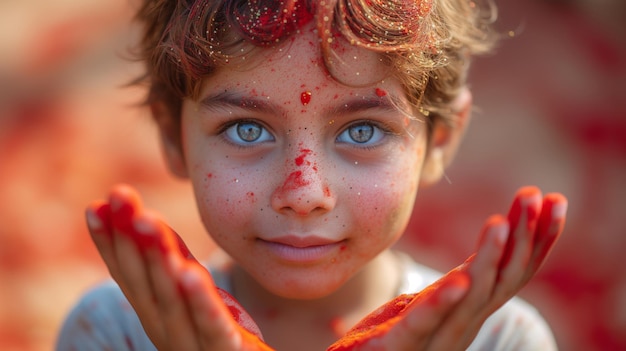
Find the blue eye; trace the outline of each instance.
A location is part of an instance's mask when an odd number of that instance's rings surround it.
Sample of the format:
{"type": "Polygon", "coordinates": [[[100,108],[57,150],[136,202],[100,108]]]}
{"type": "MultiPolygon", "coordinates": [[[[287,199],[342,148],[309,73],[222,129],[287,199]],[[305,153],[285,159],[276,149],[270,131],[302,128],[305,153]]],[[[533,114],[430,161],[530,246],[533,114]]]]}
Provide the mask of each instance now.
{"type": "Polygon", "coordinates": [[[254,143],[259,143],[269,141],[273,141],[274,137],[260,124],[252,121],[244,121],[233,124],[224,131],[225,137],[235,144],[242,145],[254,143]]]}
{"type": "Polygon", "coordinates": [[[337,138],[337,142],[345,143],[369,145],[378,143],[385,135],[384,131],[375,125],[371,123],[367,122],[362,122],[350,126],[340,134],[337,138]]]}

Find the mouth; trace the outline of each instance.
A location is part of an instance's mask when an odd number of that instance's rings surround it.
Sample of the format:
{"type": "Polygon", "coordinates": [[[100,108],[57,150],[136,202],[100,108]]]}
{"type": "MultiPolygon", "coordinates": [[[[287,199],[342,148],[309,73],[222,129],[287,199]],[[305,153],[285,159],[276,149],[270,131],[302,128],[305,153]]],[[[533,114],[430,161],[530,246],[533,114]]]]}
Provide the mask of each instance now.
{"type": "Polygon", "coordinates": [[[296,236],[286,236],[267,240],[263,239],[257,239],[261,244],[266,247],[268,251],[279,259],[287,262],[304,264],[317,262],[329,257],[334,254],[342,250],[345,246],[345,240],[336,241],[324,238],[313,236],[300,237],[296,236]]]}

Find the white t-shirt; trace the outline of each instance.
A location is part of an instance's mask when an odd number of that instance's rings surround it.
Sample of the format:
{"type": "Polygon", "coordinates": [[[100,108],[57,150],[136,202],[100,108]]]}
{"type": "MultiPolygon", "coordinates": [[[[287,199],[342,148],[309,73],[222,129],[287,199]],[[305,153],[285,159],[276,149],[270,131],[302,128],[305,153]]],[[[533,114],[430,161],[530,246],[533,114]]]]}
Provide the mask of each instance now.
{"type": "MultiPolygon", "coordinates": [[[[59,336],[56,347],[57,351],[98,351],[111,350],[120,351],[157,350],[144,331],[135,312],[115,282],[107,281],[85,294],[66,319],[59,336]]],[[[549,351],[557,350],[556,343],[548,325],[535,308],[518,298],[513,298],[488,318],[468,350],[473,351],[549,351]]],[[[440,277],[441,273],[417,263],[404,254],[400,254],[404,267],[404,279],[399,290],[399,294],[407,294],[419,292],[440,277]]],[[[227,270],[211,269],[211,273],[217,286],[231,293],[230,280],[227,270]]]]}

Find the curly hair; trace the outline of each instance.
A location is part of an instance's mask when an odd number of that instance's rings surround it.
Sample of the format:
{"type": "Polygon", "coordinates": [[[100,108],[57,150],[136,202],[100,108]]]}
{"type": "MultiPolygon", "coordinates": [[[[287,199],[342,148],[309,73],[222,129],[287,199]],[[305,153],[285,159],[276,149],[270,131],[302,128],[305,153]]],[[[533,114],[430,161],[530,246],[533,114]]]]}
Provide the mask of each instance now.
{"type": "Polygon", "coordinates": [[[449,123],[454,123],[450,103],[466,83],[470,57],[491,51],[497,37],[491,26],[495,18],[495,7],[490,0],[424,0],[221,0],[145,0],[135,18],[145,26],[143,36],[137,48],[137,58],[146,64],[146,74],[136,81],[149,84],[148,103],[159,100],[166,102],[175,116],[179,116],[182,98],[198,98],[201,82],[219,67],[261,48],[279,45],[309,22],[314,21],[320,40],[320,48],[326,69],[331,72],[333,44],[340,35],[351,44],[379,53],[391,70],[391,74],[403,84],[412,107],[431,119],[440,118],[449,123]]]}

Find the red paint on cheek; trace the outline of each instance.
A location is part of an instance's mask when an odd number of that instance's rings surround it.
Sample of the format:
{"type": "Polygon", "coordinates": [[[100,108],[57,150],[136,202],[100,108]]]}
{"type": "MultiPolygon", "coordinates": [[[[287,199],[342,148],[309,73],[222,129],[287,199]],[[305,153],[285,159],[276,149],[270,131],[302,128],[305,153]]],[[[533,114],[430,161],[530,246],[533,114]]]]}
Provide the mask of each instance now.
{"type": "Polygon", "coordinates": [[[375,91],[376,95],[380,97],[383,97],[387,95],[387,93],[384,89],[378,88],[376,88],[375,91]]]}
{"type": "Polygon", "coordinates": [[[301,103],[305,106],[309,104],[311,100],[311,95],[313,94],[309,91],[304,91],[306,92],[302,92],[300,97],[301,103]]]}
{"type": "Polygon", "coordinates": [[[247,192],[247,197],[252,203],[256,202],[255,195],[253,192],[247,192]]]}

